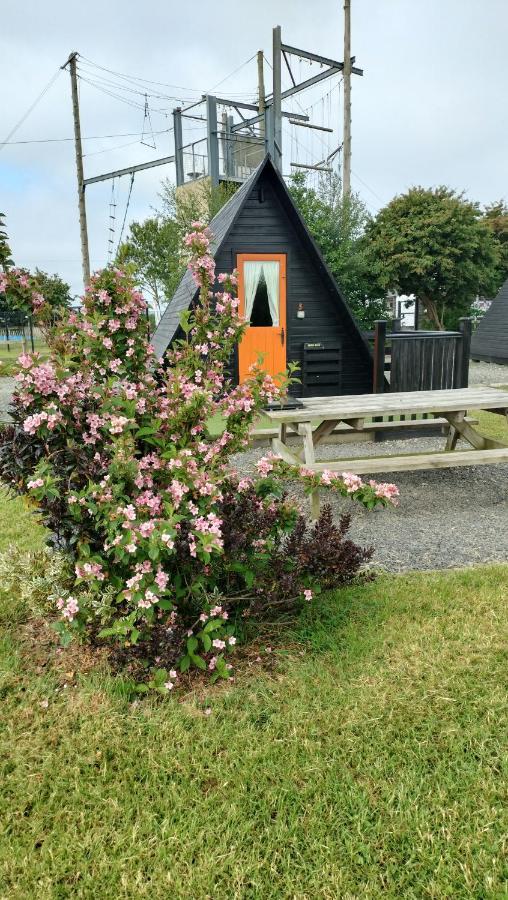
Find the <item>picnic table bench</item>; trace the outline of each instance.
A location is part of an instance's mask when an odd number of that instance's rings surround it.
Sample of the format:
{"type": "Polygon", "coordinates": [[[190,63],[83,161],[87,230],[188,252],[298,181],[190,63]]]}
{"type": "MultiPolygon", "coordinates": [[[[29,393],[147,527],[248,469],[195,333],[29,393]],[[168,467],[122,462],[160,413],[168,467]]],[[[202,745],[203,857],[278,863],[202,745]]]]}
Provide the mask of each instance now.
{"type": "MultiPolygon", "coordinates": [[[[278,435],[272,438],[272,450],[287,462],[299,466],[304,465],[315,472],[332,471],[348,471],[359,475],[383,472],[409,471],[438,468],[508,462],[508,445],[485,436],[475,429],[467,417],[468,410],[481,410],[497,413],[508,417],[508,392],[487,387],[473,387],[458,389],[305,398],[297,409],[274,408],[266,411],[266,415],[278,428],[278,435]],[[316,461],[315,449],[341,423],[348,425],[354,434],[368,429],[370,417],[410,415],[414,413],[425,413],[444,419],[449,426],[445,447],[443,451],[383,456],[316,461]],[[289,432],[301,435],[303,447],[299,450],[287,445],[287,436],[289,432]],[[460,436],[471,446],[466,450],[455,450],[460,436]]],[[[317,517],[319,510],[317,490],[312,496],[312,515],[317,517]]]]}

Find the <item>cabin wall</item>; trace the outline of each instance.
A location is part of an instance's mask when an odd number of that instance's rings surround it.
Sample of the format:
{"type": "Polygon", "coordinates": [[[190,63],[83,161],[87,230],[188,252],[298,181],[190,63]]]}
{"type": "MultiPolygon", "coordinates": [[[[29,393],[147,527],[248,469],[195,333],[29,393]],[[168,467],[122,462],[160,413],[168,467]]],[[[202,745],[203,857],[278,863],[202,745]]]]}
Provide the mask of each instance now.
{"type": "Polygon", "coordinates": [[[501,364],[508,364],[508,279],[501,288],[498,294],[481,320],[472,337],[470,355],[473,360],[479,360],[501,364]]]}
{"type": "MultiPolygon", "coordinates": [[[[262,174],[260,182],[246,202],[239,217],[216,258],[217,272],[230,271],[235,267],[237,253],[286,253],[287,259],[287,359],[298,363],[302,375],[304,343],[322,343],[326,346],[340,345],[341,373],[340,388],[323,385],[305,391],[306,396],[314,395],[367,393],[372,391],[372,369],[360,336],[341,307],[339,299],[328,279],[302,242],[296,228],[279,200],[270,177],[262,174]],[[300,303],[304,305],[305,319],[297,319],[297,310],[300,303]]],[[[302,385],[296,385],[291,393],[302,394],[302,385]]],[[[235,374],[238,379],[237,366],[235,374]]]]}

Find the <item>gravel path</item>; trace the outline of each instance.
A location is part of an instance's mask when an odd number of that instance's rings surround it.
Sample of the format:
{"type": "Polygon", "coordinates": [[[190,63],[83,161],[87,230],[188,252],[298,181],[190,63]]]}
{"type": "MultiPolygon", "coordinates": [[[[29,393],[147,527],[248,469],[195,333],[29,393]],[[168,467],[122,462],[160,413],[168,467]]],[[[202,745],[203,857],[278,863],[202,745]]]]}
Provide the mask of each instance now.
{"type": "Polygon", "coordinates": [[[470,386],[477,385],[508,385],[508,365],[506,366],[483,362],[475,362],[471,361],[469,371],[469,382],[470,386]]]}
{"type": "MultiPolygon", "coordinates": [[[[508,465],[486,466],[375,475],[376,481],[393,480],[400,488],[401,498],[399,507],[366,511],[359,505],[325,490],[321,492],[322,502],[330,502],[336,516],[347,511],[352,514],[351,537],[361,545],[375,547],[373,565],[392,571],[453,568],[487,562],[508,562],[508,465]]],[[[387,444],[367,443],[323,446],[318,454],[320,459],[341,457],[382,455],[441,449],[444,445],[444,437],[391,441],[387,444]]],[[[235,458],[235,464],[241,472],[249,472],[267,449],[253,448],[235,458]]],[[[306,515],[309,511],[309,501],[300,487],[291,485],[288,492],[299,504],[306,515]]]]}
{"type": "MultiPolygon", "coordinates": [[[[374,565],[392,571],[457,567],[486,562],[508,560],[508,465],[498,465],[391,474],[384,479],[396,481],[402,494],[399,507],[366,512],[358,505],[323,490],[322,502],[331,502],[335,513],[352,512],[351,537],[361,544],[375,547],[374,565]]],[[[319,457],[323,459],[336,457],[369,456],[442,449],[445,438],[441,437],[390,441],[389,445],[377,443],[326,445],[319,448],[319,457]]],[[[508,384],[508,368],[486,363],[471,363],[470,384],[508,384]]],[[[252,470],[257,460],[266,453],[266,448],[251,448],[233,461],[238,470],[246,473],[252,470]]],[[[14,381],[10,378],[0,378],[0,420],[5,419],[14,381]]],[[[309,501],[299,486],[291,485],[289,491],[305,512],[309,512],[309,501]]],[[[376,475],[376,480],[383,480],[384,476],[376,475]]]]}
{"type": "Polygon", "coordinates": [[[0,377],[0,421],[4,420],[5,421],[8,417],[7,409],[10,403],[11,396],[15,383],[13,378],[7,377],[0,377]]]}

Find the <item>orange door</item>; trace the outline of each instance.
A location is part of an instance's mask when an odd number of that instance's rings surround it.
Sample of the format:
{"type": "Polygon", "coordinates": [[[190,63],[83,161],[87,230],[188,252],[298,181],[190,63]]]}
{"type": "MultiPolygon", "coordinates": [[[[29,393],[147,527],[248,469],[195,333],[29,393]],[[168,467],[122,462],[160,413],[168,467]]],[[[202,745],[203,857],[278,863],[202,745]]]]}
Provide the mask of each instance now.
{"type": "Polygon", "coordinates": [[[250,368],[262,354],[262,368],[274,377],[286,371],[286,254],[238,254],[237,259],[237,266],[239,274],[238,293],[240,303],[239,310],[242,317],[247,318],[249,323],[239,346],[239,379],[242,383],[248,378],[250,368]]]}

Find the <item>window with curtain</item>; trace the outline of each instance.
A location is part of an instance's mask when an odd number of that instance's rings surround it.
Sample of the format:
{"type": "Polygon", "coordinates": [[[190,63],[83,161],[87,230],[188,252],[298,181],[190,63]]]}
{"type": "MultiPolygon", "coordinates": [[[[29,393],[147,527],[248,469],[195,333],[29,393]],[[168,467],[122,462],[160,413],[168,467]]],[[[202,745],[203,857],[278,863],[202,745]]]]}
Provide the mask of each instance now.
{"type": "Polygon", "coordinates": [[[252,327],[270,327],[279,325],[279,261],[270,261],[245,261],[244,268],[245,316],[252,327]]]}

